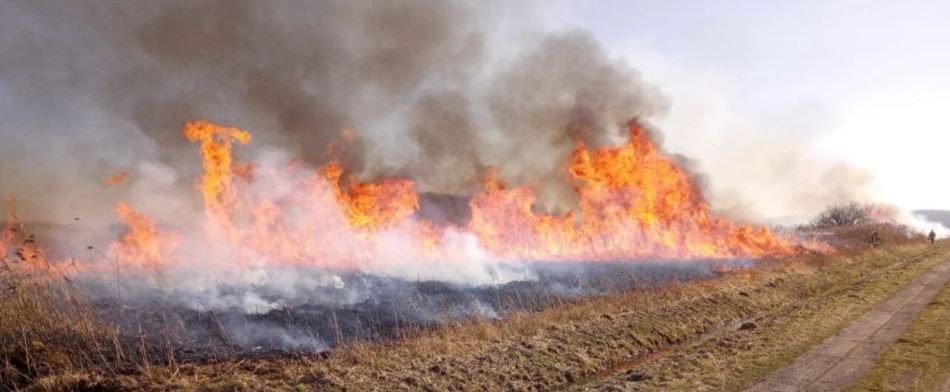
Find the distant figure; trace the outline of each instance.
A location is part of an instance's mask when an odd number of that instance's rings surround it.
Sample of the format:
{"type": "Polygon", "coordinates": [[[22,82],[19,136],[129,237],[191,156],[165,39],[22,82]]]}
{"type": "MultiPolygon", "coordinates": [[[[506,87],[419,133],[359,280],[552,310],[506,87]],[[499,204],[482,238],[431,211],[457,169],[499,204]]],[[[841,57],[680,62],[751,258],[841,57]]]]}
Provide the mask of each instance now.
{"type": "Polygon", "coordinates": [[[936,236],[936,232],[935,234],[934,230],[931,230],[928,236],[929,239],[932,245],[933,244],[935,243],[936,236]]]}
{"type": "Polygon", "coordinates": [[[876,247],[880,245],[880,237],[878,232],[876,231],[875,231],[871,234],[870,243],[872,247],[876,247]]]}

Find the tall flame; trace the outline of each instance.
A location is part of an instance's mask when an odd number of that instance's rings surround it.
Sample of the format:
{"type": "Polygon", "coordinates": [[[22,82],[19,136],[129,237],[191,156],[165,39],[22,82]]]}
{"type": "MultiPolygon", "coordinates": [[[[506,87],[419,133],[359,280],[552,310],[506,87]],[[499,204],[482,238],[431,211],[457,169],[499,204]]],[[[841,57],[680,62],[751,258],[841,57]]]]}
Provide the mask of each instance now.
{"type": "Polygon", "coordinates": [[[120,240],[112,244],[112,248],[117,257],[124,262],[136,263],[141,267],[157,272],[161,271],[165,265],[167,255],[172,252],[179,242],[178,236],[172,233],[159,231],[148,216],[134,210],[127,203],[119,203],[115,208],[115,213],[125,224],[129,230],[120,240]]]}
{"type": "Polygon", "coordinates": [[[229,211],[235,207],[235,196],[229,187],[233,175],[231,149],[232,143],[236,141],[241,144],[247,144],[252,137],[249,133],[236,128],[222,127],[203,120],[186,124],[183,133],[188,140],[193,142],[200,141],[203,160],[204,173],[201,184],[201,189],[206,207],[210,213],[218,219],[223,225],[227,225],[229,221],[229,211]]]}

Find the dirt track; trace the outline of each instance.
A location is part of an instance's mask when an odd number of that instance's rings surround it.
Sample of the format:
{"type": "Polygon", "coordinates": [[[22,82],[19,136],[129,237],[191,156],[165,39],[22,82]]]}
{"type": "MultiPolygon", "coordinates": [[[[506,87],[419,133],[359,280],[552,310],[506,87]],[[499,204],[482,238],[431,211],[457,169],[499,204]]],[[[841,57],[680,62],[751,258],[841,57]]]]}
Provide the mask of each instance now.
{"type": "Polygon", "coordinates": [[[893,297],[875,307],[837,335],[829,338],[787,366],[774,373],[747,391],[839,391],[852,384],[868,371],[884,348],[901,336],[917,315],[950,280],[950,259],[939,264],[926,273],[919,276],[893,297]]]}

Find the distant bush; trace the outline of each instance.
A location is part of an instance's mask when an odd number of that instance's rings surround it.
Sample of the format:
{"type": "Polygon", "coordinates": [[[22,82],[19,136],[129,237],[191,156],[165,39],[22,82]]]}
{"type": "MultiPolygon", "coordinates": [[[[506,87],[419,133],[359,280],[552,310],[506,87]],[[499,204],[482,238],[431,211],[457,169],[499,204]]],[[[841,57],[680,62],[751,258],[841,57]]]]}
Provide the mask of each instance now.
{"type": "Polygon", "coordinates": [[[837,203],[830,206],[823,211],[813,220],[812,225],[818,227],[838,227],[855,226],[873,222],[870,214],[871,206],[852,202],[837,203]]]}
{"type": "Polygon", "coordinates": [[[891,245],[922,241],[926,239],[924,234],[907,225],[898,223],[893,218],[896,214],[892,207],[858,203],[851,201],[831,205],[821,212],[809,223],[798,228],[804,232],[817,231],[829,233],[833,236],[823,238],[827,243],[837,249],[847,249],[862,248],[870,244],[872,234],[877,232],[881,245],[891,245]]]}

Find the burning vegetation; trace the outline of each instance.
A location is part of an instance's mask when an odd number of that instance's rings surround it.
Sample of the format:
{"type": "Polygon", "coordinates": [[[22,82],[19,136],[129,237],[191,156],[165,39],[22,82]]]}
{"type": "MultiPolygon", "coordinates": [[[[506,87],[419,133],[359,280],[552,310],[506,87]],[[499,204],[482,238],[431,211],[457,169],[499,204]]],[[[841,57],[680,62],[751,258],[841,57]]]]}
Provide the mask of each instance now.
{"type": "MultiPolygon", "coordinates": [[[[409,179],[387,179],[365,183],[345,174],[341,164],[335,161],[311,171],[294,165],[267,167],[237,162],[232,155],[233,145],[249,143],[250,133],[201,121],[187,124],[183,133],[191,141],[200,143],[204,172],[200,184],[207,220],[198,243],[227,250],[233,264],[288,265],[362,271],[381,257],[422,259],[427,263],[463,262],[465,257],[448,238],[468,238],[485,252],[480,256],[495,262],[681,260],[777,257],[791,255],[803,248],[793,237],[779,236],[763,225],[740,225],[711,215],[708,205],[688,174],[659,150],[643,127],[633,120],[629,125],[630,141],[622,146],[590,149],[579,141],[565,170],[580,199],[577,210],[558,215],[540,212],[531,186],[510,187],[490,169],[481,190],[470,198],[471,218],[466,226],[438,225],[418,217],[419,197],[409,179]],[[400,254],[387,247],[385,236],[397,233],[401,236],[400,254]],[[262,187],[282,186],[281,193],[262,192],[262,187]],[[237,171],[254,173],[236,176],[237,171]]],[[[174,252],[178,242],[174,233],[160,233],[150,219],[123,203],[115,211],[129,225],[129,231],[114,247],[120,262],[152,267],[201,263],[174,252]]],[[[172,231],[174,222],[164,222],[172,231]]]]}
{"type": "Polygon", "coordinates": [[[832,251],[824,241],[714,214],[695,173],[684,160],[665,152],[650,122],[667,111],[669,100],[622,60],[610,57],[586,31],[524,32],[524,18],[494,23],[514,8],[449,1],[354,2],[344,0],[271,4],[254,1],[200,2],[171,0],[158,7],[143,7],[122,1],[52,5],[0,3],[0,15],[16,15],[0,26],[0,41],[22,39],[0,58],[0,74],[10,91],[36,90],[17,102],[43,110],[36,118],[64,116],[51,133],[39,129],[12,152],[28,158],[4,160],[0,178],[41,221],[76,223],[79,216],[108,221],[100,226],[69,226],[42,248],[14,213],[11,196],[0,244],[0,387],[17,388],[42,375],[92,368],[119,373],[143,364],[257,356],[291,351],[320,352],[356,341],[378,342],[457,322],[495,320],[588,298],[647,290],[677,282],[709,279],[752,268],[757,262],[832,251]],[[84,154],[33,154],[33,149],[72,151],[77,139],[84,154]],[[62,26],[61,34],[34,34],[38,26],[62,26]],[[34,165],[37,156],[68,161],[34,165]],[[105,168],[128,168],[103,180],[105,168]],[[76,140],[65,140],[62,129],[76,129],[76,140]],[[49,75],[69,75],[70,84],[49,75]]]}
{"type": "Polygon", "coordinates": [[[140,359],[147,361],[205,360],[220,355],[250,355],[286,351],[320,351],[356,340],[380,341],[460,320],[496,319],[526,311],[536,311],[579,298],[660,286],[672,281],[704,280],[750,266],[750,259],[786,257],[815,247],[786,234],[777,234],[765,226],[737,224],[713,215],[692,177],[659,149],[639,122],[628,122],[629,141],[623,145],[591,148],[579,140],[563,169],[578,197],[577,211],[555,214],[540,209],[531,186],[508,187],[495,169],[487,169],[482,188],[469,197],[470,218],[466,224],[430,221],[420,215],[420,197],[412,180],[397,177],[365,182],[346,172],[339,160],[312,169],[290,158],[282,161],[244,161],[235,157],[234,148],[251,142],[250,132],[201,121],[186,124],[183,136],[199,146],[203,170],[197,188],[204,207],[201,221],[172,222],[137,211],[130,203],[119,202],[113,211],[125,227],[104,254],[90,245],[92,257],[50,261],[32,236],[25,238],[9,198],[7,223],[0,244],[8,310],[39,319],[0,331],[4,339],[26,334],[34,343],[15,344],[5,357],[28,361],[12,365],[23,373],[10,380],[27,379],[45,372],[39,366],[111,368],[140,359]],[[390,264],[419,272],[421,266],[453,276],[474,266],[488,273],[489,280],[409,280],[390,264]],[[45,345],[54,344],[63,363],[30,363],[30,350],[50,350],[45,345]],[[94,353],[98,358],[75,359],[79,352],[94,353]],[[197,300],[191,303],[183,293],[193,293],[197,300]]]}

